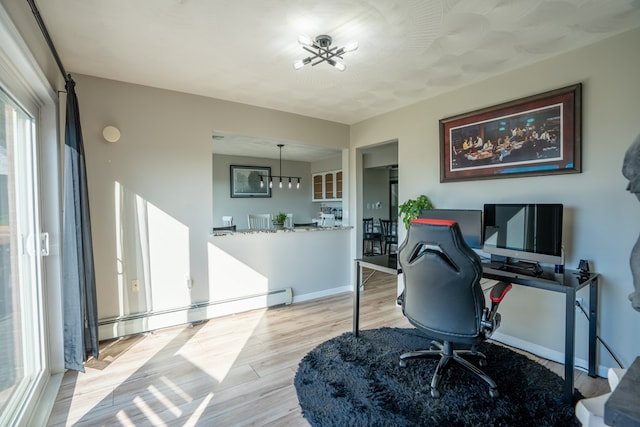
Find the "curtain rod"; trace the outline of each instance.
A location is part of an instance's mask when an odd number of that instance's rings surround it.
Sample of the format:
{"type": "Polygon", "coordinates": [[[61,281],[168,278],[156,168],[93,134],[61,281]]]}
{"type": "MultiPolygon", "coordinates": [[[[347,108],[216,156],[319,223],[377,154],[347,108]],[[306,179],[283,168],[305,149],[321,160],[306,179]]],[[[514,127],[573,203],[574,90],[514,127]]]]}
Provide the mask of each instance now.
{"type": "Polygon", "coordinates": [[[55,60],[61,73],[62,73],[65,82],[69,82],[71,80],[71,76],[66,71],[63,65],[55,47],[47,29],[36,5],[34,0],[27,0],[28,4],[29,4],[40,29],[55,60]]]}

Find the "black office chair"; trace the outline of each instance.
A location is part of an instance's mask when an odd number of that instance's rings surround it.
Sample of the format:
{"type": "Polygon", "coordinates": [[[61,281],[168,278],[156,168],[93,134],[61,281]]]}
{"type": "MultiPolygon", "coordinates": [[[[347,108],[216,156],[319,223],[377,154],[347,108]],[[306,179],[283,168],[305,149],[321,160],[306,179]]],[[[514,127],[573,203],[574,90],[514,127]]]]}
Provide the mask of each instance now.
{"type": "Polygon", "coordinates": [[[397,221],[387,220],[380,219],[380,225],[383,243],[384,243],[383,250],[383,254],[391,253],[396,253],[390,251],[394,245],[397,249],[398,240],[397,231],[397,221]]]}
{"type": "Polygon", "coordinates": [[[379,254],[383,254],[382,241],[382,233],[380,232],[374,231],[374,223],[373,218],[363,218],[363,255],[375,255],[375,243],[377,243],[379,248],[379,254]],[[367,242],[369,245],[369,251],[366,250],[367,242]]]}
{"type": "Polygon", "coordinates": [[[407,236],[398,250],[398,262],[404,274],[405,289],[402,300],[403,313],[416,328],[433,339],[431,349],[407,352],[400,356],[400,366],[405,367],[407,358],[440,358],[431,382],[431,393],[433,397],[440,397],[439,386],[444,370],[455,362],[487,383],[491,397],[498,396],[497,386],[493,380],[463,357],[477,358],[481,366],[486,366],[486,356],[476,350],[476,345],[487,339],[500,323],[500,315],[497,311],[498,305],[511,287],[510,283],[500,282],[492,288],[490,297],[492,302],[491,309],[486,306],[483,291],[480,285],[482,270],[480,258],[464,241],[458,224],[454,221],[435,219],[416,219],[411,222],[407,236]]]}

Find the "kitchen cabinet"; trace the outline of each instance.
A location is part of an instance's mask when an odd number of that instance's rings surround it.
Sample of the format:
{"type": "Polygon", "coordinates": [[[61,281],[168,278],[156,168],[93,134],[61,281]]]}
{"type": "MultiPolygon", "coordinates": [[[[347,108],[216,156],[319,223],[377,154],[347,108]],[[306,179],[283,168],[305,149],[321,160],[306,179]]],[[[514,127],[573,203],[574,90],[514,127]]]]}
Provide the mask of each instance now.
{"type": "Polygon", "coordinates": [[[343,192],[342,193],[343,172],[339,170],[337,171],[331,171],[314,174],[312,175],[313,187],[313,194],[312,201],[328,201],[341,200],[343,192]]]}

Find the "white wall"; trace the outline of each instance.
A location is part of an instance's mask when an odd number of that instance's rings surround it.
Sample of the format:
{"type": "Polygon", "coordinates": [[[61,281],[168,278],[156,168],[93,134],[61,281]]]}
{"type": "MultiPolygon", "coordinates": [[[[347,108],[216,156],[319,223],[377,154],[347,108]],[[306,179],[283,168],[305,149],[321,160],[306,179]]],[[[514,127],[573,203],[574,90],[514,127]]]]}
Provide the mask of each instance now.
{"type": "Polygon", "coordinates": [[[390,219],[389,214],[389,170],[385,168],[368,168],[363,171],[363,191],[362,195],[363,203],[363,218],[374,218],[374,223],[377,224],[379,219],[390,219]],[[379,208],[377,204],[379,201],[379,208]]]}
{"type": "Polygon", "coordinates": [[[256,233],[210,237],[209,242],[209,255],[211,288],[217,293],[210,298],[217,301],[231,299],[239,296],[257,294],[269,290],[292,287],[295,302],[351,290],[351,269],[352,265],[348,243],[350,230],[344,229],[316,230],[309,231],[280,231],[276,233],[256,233]]]}
{"type": "MultiPolygon", "coordinates": [[[[599,335],[628,366],[640,352],[639,328],[640,314],[632,309],[627,297],[633,289],[629,263],[630,250],[638,237],[640,206],[634,196],[625,191],[627,183],[621,174],[622,159],[625,151],[640,130],[640,86],[638,82],[640,55],[635,54],[640,43],[640,29],[594,45],[494,78],[489,79],[446,94],[351,126],[352,152],[361,147],[397,138],[399,142],[399,202],[426,193],[438,207],[457,208],[481,208],[484,203],[513,201],[563,203],[568,210],[567,267],[577,267],[579,259],[592,260],[594,269],[601,274],[599,335]],[[574,84],[583,82],[582,174],[576,174],[447,183],[439,183],[439,119],[574,84]]],[[[563,352],[564,313],[562,296],[516,286],[501,306],[503,320],[500,332],[558,352],[563,352]]],[[[577,358],[586,359],[587,320],[579,312],[577,316],[578,336],[576,347],[577,358]]],[[[603,348],[599,347],[601,365],[618,366],[603,348]]],[[[357,159],[353,156],[351,175],[357,177],[357,159]]],[[[586,290],[578,295],[589,299],[586,290]]],[[[352,209],[356,209],[356,201],[352,200],[352,209]]]]}
{"type": "MultiPolygon", "coordinates": [[[[86,76],[78,75],[76,79],[85,143],[94,246],[99,315],[101,319],[151,310],[169,309],[193,302],[208,301],[212,294],[207,256],[208,234],[214,224],[212,175],[225,175],[226,188],[222,190],[228,194],[228,162],[220,170],[212,171],[211,136],[214,129],[236,134],[292,141],[342,150],[348,147],[348,126],[341,124],[229,102],[86,76]],[[106,143],[100,134],[105,125],[116,125],[123,135],[117,143],[106,143]],[[140,292],[131,291],[131,280],[140,280],[140,292]],[[193,279],[193,287],[190,291],[185,284],[185,274],[193,279]]],[[[269,213],[275,206],[264,206],[269,213]]]]}
{"type": "Polygon", "coordinates": [[[342,169],[342,156],[338,155],[330,158],[317,161],[311,163],[311,173],[315,173],[331,171],[338,170],[342,169]]]}

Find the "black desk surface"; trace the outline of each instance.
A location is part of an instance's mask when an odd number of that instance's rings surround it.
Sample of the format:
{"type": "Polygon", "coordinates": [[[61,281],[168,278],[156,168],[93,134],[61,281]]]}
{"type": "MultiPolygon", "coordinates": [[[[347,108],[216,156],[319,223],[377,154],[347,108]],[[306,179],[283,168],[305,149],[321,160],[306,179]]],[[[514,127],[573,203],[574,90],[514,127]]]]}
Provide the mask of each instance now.
{"type": "Polygon", "coordinates": [[[578,290],[589,284],[589,282],[597,277],[597,273],[585,273],[574,270],[565,270],[561,273],[555,273],[552,268],[544,268],[542,274],[537,276],[515,272],[498,268],[494,263],[487,261],[483,262],[483,277],[500,281],[507,281],[511,280],[515,283],[560,292],[566,292],[569,288],[573,290],[578,290]]]}
{"type": "Polygon", "coordinates": [[[640,357],[637,357],[631,366],[625,373],[618,385],[605,403],[604,414],[605,424],[613,426],[640,426],[640,357]]]}
{"type": "MultiPolygon", "coordinates": [[[[500,281],[506,281],[510,279],[519,284],[533,286],[533,287],[546,289],[558,292],[566,292],[568,287],[576,290],[580,289],[588,284],[597,274],[591,273],[584,273],[572,270],[566,270],[562,273],[555,273],[553,269],[546,267],[541,275],[535,276],[501,269],[495,264],[488,261],[482,263],[483,269],[483,277],[500,281]]],[[[365,256],[358,260],[366,267],[367,265],[380,267],[384,270],[396,270],[396,273],[400,273],[401,269],[397,262],[397,254],[387,255],[365,256]]]]}
{"type": "Polygon", "coordinates": [[[399,271],[399,266],[397,262],[397,254],[388,254],[385,255],[364,256],[357,261],[361,262],[365,266],[369,265],[381,267],[385,269],[392,270],[396,270],[397,274],[399,271]]]}

